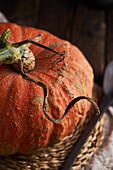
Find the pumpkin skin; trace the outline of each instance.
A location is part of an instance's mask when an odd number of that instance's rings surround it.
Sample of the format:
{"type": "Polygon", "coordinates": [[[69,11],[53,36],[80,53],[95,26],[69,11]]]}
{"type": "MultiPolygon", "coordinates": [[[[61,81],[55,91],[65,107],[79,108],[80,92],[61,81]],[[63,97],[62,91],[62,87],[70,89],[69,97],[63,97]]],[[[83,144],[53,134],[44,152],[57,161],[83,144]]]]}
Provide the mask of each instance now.
{"type": "MultiPolygon", "coordinates": [[[[79,112],[85,119],[86,114],[90,107],[90,103],[86,100],[83,100],[76,103],[65,118],[60,124],[55,124],[49,121],[45,116],[43,112],[43,97],[44,99],[43,89],[32,82],[23,79],[22,76],[12,69],[10,65],[4,65],[6,64],[0,66],[0,133],[0,155],[7,155],[17,153],[28,153],[33,151],[42,149],[46,146],[51,146],[55,143],[61,141],[65,137],[70,134],[80,121],[81,119],[79,112]]],[[[50,117],[57,119],[61,118],[67,106],[71,100],[75,97],[82,96],[92,97],[93,79],[93,71],[90,65],[80,50],[75,46],[68,42],[57,37],[46,31],[29,27],[25,27],[21,26],[11,23],[0,23],[0,36],[7,29],[11,29],[11,34],[9,38],[10,41],[17,42],[30,38],[32,39],[36,37],[40,34],[43,35],[39,43],[40,43],[53,49],[60,52],[65,50],[65,58],[63,61],[52,67],[53,63],[51,62],[51,58],[49,58],[53,53],[42,48],[32,45],[30,47],[35,57],[36,63],[34,70],[26,74],[30,77],[46,84],[48,89],[48,98],[47,111],[50,117]],[[60,69],[60,72],[57,70],[60,69]]]]}

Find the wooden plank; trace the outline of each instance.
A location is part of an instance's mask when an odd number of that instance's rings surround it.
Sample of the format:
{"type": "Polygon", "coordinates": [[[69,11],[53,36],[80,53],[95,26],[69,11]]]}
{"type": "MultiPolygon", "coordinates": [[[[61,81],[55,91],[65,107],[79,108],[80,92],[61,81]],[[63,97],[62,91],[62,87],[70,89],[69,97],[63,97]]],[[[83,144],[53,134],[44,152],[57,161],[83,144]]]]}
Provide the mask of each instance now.
{"type": "Polygon", "coordinates": [[[59,37],[64,39],[68,39],[67,32],[66,34],[66,29],[68,29],[68,25],[70,20],[71,14],[71,1],[65,0],[66,1],[62,0],[63,1],[57,0],[42,0],[41,3],[40,18],[38,22],[37,23],[37,27],[43,29],[44,29],[54,34],[59,37]]]}
{"type": "Polygon", "coordinates": [[[25,1],[21,0],[13,1],[15,0],[10,0],[10,4],[8,0],[5,0],[1,2],[1,9],[6,16],[9,20],[10,22],[14,22],[21,25],[34,26],[42,28],[48,30],[53,33],[65,39],[69,39],[70,35],[71,20],[72,16],[73,1],[65,0],[59,1],[61,0],[29,0],[25,1]]]}
{"type": "Polygon", "coordinates": [[[92,66],[94,70],[95,77],[95,81],[99,84],[102,85],[102,78],[105,65],[105,45],[106,31],[105,12],[105,11],[101,9],[99,10],[94,9],[80,2],[77,8],[76,15],[73,21],[73,31],[71,37],[71,41],[79,47],[85,55],[88,60],[92,66]]]}
{"type": "Polygon", "coordinates": [[[37,10],[37,6],[38,6],[37,2],[40,2],[40,0],[39,0],[36,2],[36,0],[26,0],[28,1],[18,0],[16,1],[10,0],[10,3],[8,0],[4,0],[1,4],[1,9],[2,11],[6,16],[10,22],[12,22],[22,25],[30,26],[34,26],[35,24],[35,14],[36,16],[35,11],[37,10]]]}
{"type": "Polygon", "coordinates": [[[107,31],[107,37],[106,41],[107,45],[106,43],[107,48],[106,55],[106,64],[108,64],[112,59],[113,61],[113,10],[111,9],[109,9],[107,13],[107,22],[108,20],[107,24],[108,22],[107,31]]]}
{"type": "Polygon", "coordinates": [[[5,0],[1,2],[0,5],[0,9],[3,14],[4,12],[4,14],[7,18],[8,20],[12,14],[13,16],[13,12],[12,8],[13,10],[15,5],[12,0],[10,2],[10,4],[8,0],[5,0]]]}

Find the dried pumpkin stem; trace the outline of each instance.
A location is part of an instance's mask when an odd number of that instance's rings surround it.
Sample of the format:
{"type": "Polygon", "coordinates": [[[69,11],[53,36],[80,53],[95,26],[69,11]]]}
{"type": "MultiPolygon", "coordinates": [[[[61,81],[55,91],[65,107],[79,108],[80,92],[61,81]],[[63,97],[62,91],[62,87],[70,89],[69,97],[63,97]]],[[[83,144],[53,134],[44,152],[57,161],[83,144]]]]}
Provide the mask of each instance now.
{"type": "Polygon", "coordinates": [[[97,104],[95,103],[97,102],[92,101],[94,100],[90,98],[85,96],[80,96],[76,98],[75,98],[70,102],[65,110],[64,114],[63,115],[60,119],[55,119],[49,116],[46,111],[47,105],[47,101],[48,93],[47,86],[43,83],[34,79],[31,78],[26,75],[23,71],[23,65],[21,59],[20,61],[20,68],[21,72],[20,72],[22,76],[25,80],[28,80],[35,83],[36,84],[42,87],[43,89],[44,94],[43,107],[43,111],[47,119],[54,123],[59,124],[57,123],[61,123],[68,113],[70,109],[74,106],[74,104],[80,100],[85,99],[92,103],[94,106],[97,114],[101,113],[100,112],[100,111],[97,104]]]}
{"type": "Polygon", "coordinates": [[[62,51],[64,52],[57,52],[57,51],[50,48],[35,41],[39,41],[41,38],[42,34],[39,34],[39,36],[32,40],[31,39],[27,39],[23,41],[19,42],[14,42],[8,41],[8,39],[10,35],[11,31],[10,29],[6,29],[3,33],[1,37],[0,38],[0,64],[12,64],[16,62],[16,63],[23,58],[29,58],[28,57],[28,56],[26,57],[26,53],[33,58],[33,56],[34,56],[32,52],[28,47],[32,44],[33,44],[40,47],[53,52],[56,54],[60,55],[63,58],[60,58],[60,59],[56,61],[56,64],[62,61],[63,59],[64,61],[64,53],[66,52],[62,51]]]}
{"type": "Polygon", "coordinates": [[[64,55],[65,51],[61,52],[58,52],[46,46],[34,41],[35,40],[28,39],[17,43],[13,43],[13,47],[16,47],[17,48],[22,46],[23,45],[30,43],[45,49],[53,52],[56,54],[57,54],[63,57],[59,62],[63,61],[64,59],[64,55]]]}

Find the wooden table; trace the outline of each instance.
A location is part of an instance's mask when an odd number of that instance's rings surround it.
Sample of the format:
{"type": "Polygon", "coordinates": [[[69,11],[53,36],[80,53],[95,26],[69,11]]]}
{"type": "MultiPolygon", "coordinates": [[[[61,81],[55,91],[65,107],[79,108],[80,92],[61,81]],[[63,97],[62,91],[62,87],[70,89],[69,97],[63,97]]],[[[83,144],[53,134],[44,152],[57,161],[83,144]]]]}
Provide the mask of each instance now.
{"type": "Polygon", "coordinates": [[[79,47],[86,57],[92,66],[94,70],[95,78],[95,82],[102,86],[103,73],[107,63],[113,59],[113,25],[113,8],[95,8],[91,6],[84,2],[75,0],[74,1],[70,0],[14,0],[16,1],[10,0],[3,0],[0,5],[0,9],[6,16],[10,22],[14,22],[21,25],[32,26],[38,28],[44,29],[50,32],[63,39],[68,40],[72,43],[79,47]]]}

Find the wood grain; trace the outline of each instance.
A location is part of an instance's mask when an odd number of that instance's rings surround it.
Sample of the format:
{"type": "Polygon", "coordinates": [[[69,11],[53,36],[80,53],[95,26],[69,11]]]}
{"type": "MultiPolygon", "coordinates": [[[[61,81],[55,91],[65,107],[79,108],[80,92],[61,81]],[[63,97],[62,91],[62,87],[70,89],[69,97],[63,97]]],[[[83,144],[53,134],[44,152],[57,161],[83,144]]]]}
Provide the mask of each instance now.
{"type": "Polygon", "coordinates": [[[106,64],[108,64],[112,59],[113,61],[113,10],[112,9],[108,9],[110,10],[107,10],[107,33],[106,44],[107,48],[106,55],[106,64]]]}
{"type": "MultiPolygon", "coordinates": [[[[13,1],[15,0],[10,0],[10,3],[8,0],[4,0],[1,4],[0,9],[6,16],[8,18],[9,22],[13,22],[21,25],[32,26],[34,26],[35,17],[36,5],[36,0],[26,0],[28,1],[19,0],[13,1]]],[[[38,1],[39,3],[39,0],[38,1]]]]}
{"type": "Polygon", "coordinates": [[[66,38],[64,37],[65,33],[65,28],[67,24],[68,13],[69,11],[68,7],[70,6],[70,1],[65,1],[64,3],[64,0],[60,1],[60,0],[55,1],[51,0],[47,1],[49,0],[42,0],[41,2],[41,6],[39,22],[38,21],[36,26],[39,28],[44,29],[45,29],[50,32],[61,38],[66,38]]]}
{"type": "Polygon", "coordinates": [[[74,22],[72,36],[71,41],[79,47],[85,55],[88,60],[91,64],[94,70],[95,76],[95,81],[100,84],[101,84],[104,67],[105,57],[105,45],[106,27],[105,18],[105,14],[103,10],[97,10],[93,9],[82,3],[81,4],[79,3],[76,13],[76,15],[73,22],[74,22]]]}

